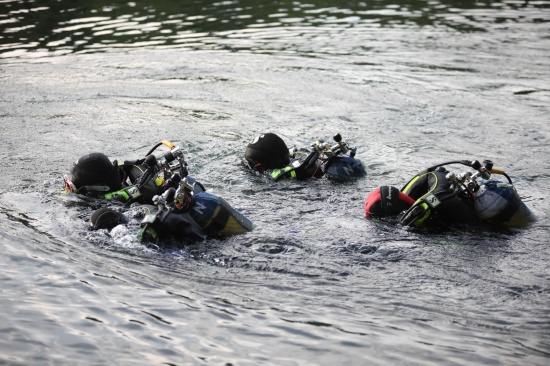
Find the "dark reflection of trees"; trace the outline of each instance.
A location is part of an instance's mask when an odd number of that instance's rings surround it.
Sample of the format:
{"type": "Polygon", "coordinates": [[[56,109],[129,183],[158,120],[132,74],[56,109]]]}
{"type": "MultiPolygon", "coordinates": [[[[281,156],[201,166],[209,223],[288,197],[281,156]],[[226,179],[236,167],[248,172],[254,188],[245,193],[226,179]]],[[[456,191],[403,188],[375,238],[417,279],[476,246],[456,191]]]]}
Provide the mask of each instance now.
{"type": "MultiPolygon", "coordinates": [[[[375,21],[382,27],[401,25],[421,27],[426,26],[446,26],[465,32],[473,32],[483,30],[471,24],[453,22],[438,16],[449,12],[449,8],[460,9],[494,9],[492,1],[470,0],[454,0],[438,1],[435,7],[433,1],[423,0],[402,1],[384,0],[347,1],[343,0],[309,0],[302,2],[290,0],[185,0],[126,1],[87,0],[27,1],[0,1],[0,52],[10,51],[10,47],[54,50],[58,48],[68,48],[77,53],[90,45],[107,44],[129,44],[160,39],[165,45],[173,42],[169,36],[184,32],[213,33],[247,28],[252,25],[276,23],[278,19],[274,14],[284,14],[289,18],[300,18],[299,25],[324,26],[325,20],[354,16],[375,21]],[[75,31],[59,31],[71,20],[106,16],[110,19],[121,19],[126,17],[128,21],[136,21],[142,24],[157,22],[161,23],[160,29],[146,31],[135,34],[98,34],[91,19],[89,28],[84,27],[75,31]],[[383,9],[390,10],[383,13],[369,12],[383,9]],[[58,44],[68,37],[67,43],[58,44]],[[395,4],[401,4],[396,9],[395,4]]],[[[523,3],[510,2],[503,5],[508,9],[519,9],[532,6],[527,1],[523,3]]],[[[102,21],[94,21],[100,25],[102,21]]]]}

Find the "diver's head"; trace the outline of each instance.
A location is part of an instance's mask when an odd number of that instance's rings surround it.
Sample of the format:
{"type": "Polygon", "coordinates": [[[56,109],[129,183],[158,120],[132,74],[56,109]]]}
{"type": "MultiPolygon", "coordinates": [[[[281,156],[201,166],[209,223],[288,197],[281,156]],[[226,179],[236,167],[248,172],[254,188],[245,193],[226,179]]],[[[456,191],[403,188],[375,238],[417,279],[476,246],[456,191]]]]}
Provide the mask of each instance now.
{"type": "Polygon", "coordinates": [[[96,191],[106,193],[108,186],[108,191],[116,191],[122,188],[121,178],[117,166],[110,161],[103,153],[90,153],[78,159],[73,166],[71,172],[70,179],[65,182],[71,186],[71,189],[79,193],[93,193],[96,191]]]}
{"type": "Polygon", "coordinates": [[[255,138],[251,143],[249,143],[245,151],[245,158],[251,167],[255,167],[263,169],[269,169],[282,168],[290,163],[289,150],[284,141],[277,135],[273,133],[264,133],[255,138]]]}
{"type": "Polygon", "coordinates": [[[391,186],[381,186],[367,196],[364,208],[367,219],[372,216],[377,217],[394,216],[409,208],[415,202],[413,199],[402,192],[400,192],[398,188],[391,186]]]}
{"type": "Polygon", "coordinates": [[[128,223],[128,219],[122,213],[109,208],[104,207],[95,211],[92,215],[90,219],[91,227],[96,230],[102,229],[112,230],[115,226],[128,223]]]}

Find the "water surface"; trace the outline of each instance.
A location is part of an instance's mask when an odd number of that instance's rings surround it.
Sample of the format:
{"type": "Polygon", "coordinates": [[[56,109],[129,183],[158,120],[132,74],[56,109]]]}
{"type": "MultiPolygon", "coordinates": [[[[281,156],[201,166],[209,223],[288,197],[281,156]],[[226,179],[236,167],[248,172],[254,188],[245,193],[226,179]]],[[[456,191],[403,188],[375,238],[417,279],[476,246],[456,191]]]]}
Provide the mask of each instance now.
{"type": "Polygon", "coordinates": [[[0,364],[19,365],[42,364],[191,364],[276,365],[350,364],[547,365],[550,353],[550,273],[548,269],[549,103],[550,9],[545,1],[413,1],[402,4],[391,2],[281,1],[105,2],[28,2],[6,1],[0,3],[0,118],[1,128],[0,223],[1,267],[0,364]],[[225,240],[212,239],[182,247],[147,248],[135,240],[135,226],[117,228],[112,234],[88,231],[87,221],[95,206],[74,196],[60,195],[61,177],[79,156],[97,150],[119,160],[139,157],[164,138],[184,147],[192,175],[254,221],[255,231],[225,240]],[[431,164],[456,159],[489,159],[510,174],[522,198],[539,219],[526,228],[484,229],[451,228],[435,232],[414,231],[363,218],[364,197],[378,185],[403,185],[412,175],[431,164]],[[246,146],[259,132],[276,131],[290,145],[303,146],[339,132],[353,146],[369,171],[367,179],[339,186],[326,181],[270,183],[246,173],[238,164],[246,146]]]}

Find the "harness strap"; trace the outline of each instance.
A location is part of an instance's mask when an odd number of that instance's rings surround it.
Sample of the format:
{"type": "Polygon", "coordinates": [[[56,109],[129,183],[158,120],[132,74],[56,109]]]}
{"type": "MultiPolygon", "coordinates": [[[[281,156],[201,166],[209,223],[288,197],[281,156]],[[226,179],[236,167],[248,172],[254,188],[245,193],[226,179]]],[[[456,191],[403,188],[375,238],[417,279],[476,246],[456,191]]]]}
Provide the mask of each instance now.
{"type": "Polygon", "coordinates": [[[277,181],[288,175],[292,178],[295,179],[297,176],[295,169],[297,169],[292,166],[287,166],[281,169],[275,169],[271,171],[270,176],[270,177],[276,181],[277,181]]]}
{"type": "Polygon", "coordinates": [[[108,200],[117,200],[122,202],[133,201],[140,197],[142,195],[140,190],[139,190],[137,185],[134,185],[125,187],[120,190],[113,192],[108,193],[103,197],[108,200]]]}
{"type": "Polygon", "coordinates": [[[438,188],[442,188],[444,182],[440,181],[440,179],[444,173],[432,172],[424,171],[412,179],[403,189],[403,193],[410,195],[411,191],[415,188],[415,184],[421,179],[428,179],[430,174],[434,179],[427,192],[417,199],[413,205],[399,218],[400,224],[407,225],[420,226],[430,217],[431,213],[437,209],[441,204],[443,202],[455,196],[456,192],[451,189],[443,189],[439,190],[438,188]]]}

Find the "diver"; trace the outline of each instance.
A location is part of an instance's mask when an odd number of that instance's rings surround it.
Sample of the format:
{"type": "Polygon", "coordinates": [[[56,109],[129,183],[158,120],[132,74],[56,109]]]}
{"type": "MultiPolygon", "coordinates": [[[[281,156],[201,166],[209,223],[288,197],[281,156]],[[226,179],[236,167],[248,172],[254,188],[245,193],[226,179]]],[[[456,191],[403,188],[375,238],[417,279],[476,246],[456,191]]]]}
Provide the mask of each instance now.
{"type": "Polygon", "coordinates": [[[493,167],[493,161],[485,160],[482,165],[479,161],[458,160],[435,165],[417,174],[401,190],[392,186],[384,186],[377,188],[366,197],[364,209],[367,218],[384,217],[391,217],[396,218],[398,223],[406,226],[419,227],[437,224],[453,224],[457,223],[469,225],[522,225],[535,220],[534,216],[518,195],[510,177],[503,171],[493,167]],[[445,165],[462,164],[476,171],[465,171],[458,176],[453,172],[448,171],[445,165]],[[507,182],[502,182],[491,178],[493,174],[500,174],[507,178],[507,182]]]}
{"type": "MultiPolygon", "coordinates": [[[[171,184],[170,178],[173,173],[178,173],[180,177],[188,177],[188,169],[181,149],[168,141],[162,141],[154,146],[143,158],[124,162],[120,164],[115,159],[112,163],[104,153],[95,152],[82,156],[72,166],[70,176],[66,175],[63,177],[66,190],[72,192],[89,196],[98,196],[108,200],[123,202],[128,205],[135,202],[144,204],[151,203],[154,196],[163,193],[167,186],[171,184]],[[152,154],[161,144],[171,149],[158,159],[152,154]]],[[[204,190],[203,186],[198,182],[197,188],[204,190]]]]}
{"type": "Polygon", "coordinates": [[[162,141],[154,146],[143,158],[121,163],[113,162],[103,153],[90,153],[78,159],[72,167],[70,176],[64,175],[65,191],[99,198],[104,200],[111,201],[111,205],[95,210],[90,219],[92,229],[111,229],[118,225],[128,223],[128,219],[119,206],[124,203],[123,210],[138,210],[142,213],[143,219],[138,235],[139,240],[158,242],[167,236],[202,239],[210,235],[227,235],[244,233],[252,230],[253,226],[250,220],[233,208],[224,199],[206,192],[203,185],[188,175],[187,165],[181,149],[168,141],[162,141]],[[161,145],[167,146],[170,150],[159,158],[151,154],[161,145]]]}
{"type": "Polygon", "coordinates": [[[342,138],[340,134],[333,135],[336,144],[332,145],[319,141],[313,142],[309,148],[289,149],[283,139],[274,133],[265,133],[256,137],[246,148],[242,162],[246,169],[259,175],[264,175],[275,181],[286,179],[306,180],[313,177],[320,178],[324,176],[334,181],[348,181],[363,177],[367,174],[361,161],[355,158],[356,148],[351,148],[342,138]]]}

